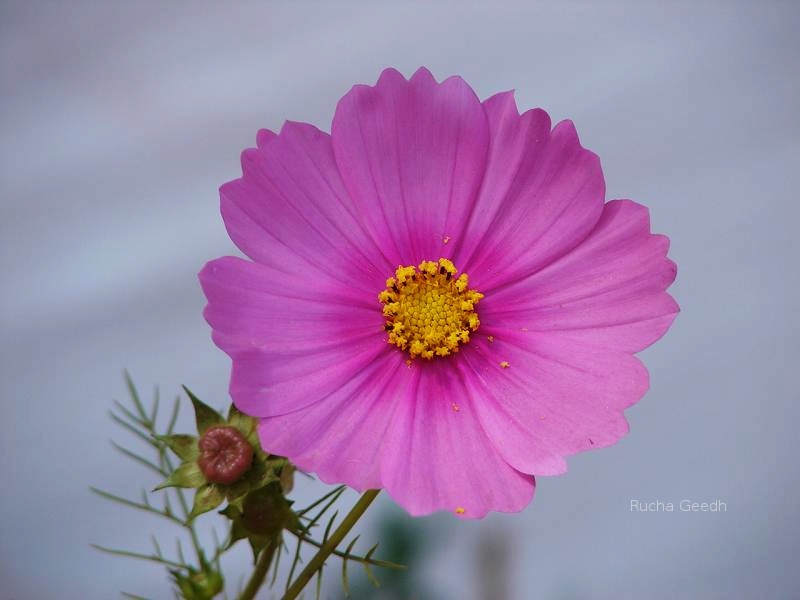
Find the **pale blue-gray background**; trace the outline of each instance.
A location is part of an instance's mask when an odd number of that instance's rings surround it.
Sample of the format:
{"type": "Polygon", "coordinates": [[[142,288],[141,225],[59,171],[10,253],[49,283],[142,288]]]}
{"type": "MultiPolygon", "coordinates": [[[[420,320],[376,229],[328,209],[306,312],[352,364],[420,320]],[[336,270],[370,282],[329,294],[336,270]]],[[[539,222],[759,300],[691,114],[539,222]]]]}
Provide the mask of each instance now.
{"type": "MultiPolygon", "coordinates": [[[[88,547],[90,541],[147,550],[150,530],[169,540],[172,529],[88,495],[89,483],[128,493],[153,480],[110,450],[109,437],[125,438],[105,416],[111,399],[125,396],[119,371],[126,366],[146,389],[158,382],[169,395],[185,382],[213,404],[227,403],[228,358],[213,346],[200,312],[204,303],[195,274],[206,260],[233,251],[218,214],[217,186],[239,175],[238,155],[261,127],[277,128],[288,118],[328,129],[336,101],[355,82],[373,83],[384,66],[395,66],[408,75],[424,63],[439,78],[462,74],[482,97],[514,87],[521,107],[543,106],[555,120],[573,118],[584,144],[602,157],[609,197],[629,197],[650,205],[654,230],[669,234],[680,274],[672,290],[684,310],[667,337],[643,354],[652,374],[651,392],[628,413],[633,432],[614,448],[573,457],[567,476],[540,479],[536,501],[521,514],[462,524],[445,514],[422,521],[430,538],[429,562],[416,575],[443,598],[477,600],[478,546],[506,538],[511,599],[799,598],[798,537],[800,390],[798,383],[798,209],[800,182],[800,10],[797,2],[644,2],[326,3],[98,2],[3,2],[0,6],[0,244],[1,250],[0,599],[107,599],[122,589],[157,598],[169,597],[160,568],[99,554],[88,547]],[[725,501],[727,513],[630,513],[630,501],[725,501]]],[[[226,564],[233,574],[244,573],[248,555],[239,551],[226,564]]],[[[303,484],[299,497],[309,498],[323,487],[303,484]]]]}

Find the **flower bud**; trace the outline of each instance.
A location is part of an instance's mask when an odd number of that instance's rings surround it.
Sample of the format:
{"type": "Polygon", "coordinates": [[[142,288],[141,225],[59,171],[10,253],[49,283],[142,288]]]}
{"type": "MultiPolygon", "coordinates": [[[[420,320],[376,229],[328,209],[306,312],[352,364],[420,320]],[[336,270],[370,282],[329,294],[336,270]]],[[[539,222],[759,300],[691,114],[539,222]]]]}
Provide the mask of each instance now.
{"type": "Polygon", "coordinates": [[[222,591],[224,583],[222,576],[219,572],[211,569],[207,569],[202,571],[196,571],[192,570],[188,576],[182,575],[176,571],[172,572],[174,580],[180,591],[182,596],[186,600],[210,600],[222,591]]]}
{"type": "Polygon", "coordinates": [[[203,433],[198,442],[200,453],[197,463],[206,479],[212,483],[228,485],[233,483],[240,479],[251,466],[253,457],[253,448],[242,433],[234,426],[214,426],[209,428],[203,433]]]}

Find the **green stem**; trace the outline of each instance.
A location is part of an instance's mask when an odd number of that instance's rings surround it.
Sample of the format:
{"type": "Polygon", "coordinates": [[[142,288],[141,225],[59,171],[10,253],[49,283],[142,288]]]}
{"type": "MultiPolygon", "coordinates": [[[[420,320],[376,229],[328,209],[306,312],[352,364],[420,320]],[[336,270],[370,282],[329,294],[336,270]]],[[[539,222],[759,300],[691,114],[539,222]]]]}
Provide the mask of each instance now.
{"type": "Polygon", "coordinates": [[[181,506],[184,516],[184,525],[190,533],[190,537],[196,554],[201,567],[205,565],[205,557],[196,532],[193,521],[189,521],[190,510],[185,497],[181,489],[177,488],[175,490],[181,506]]]}
{"type": "Polygon", "coordinates": [[[342,522],[321,547],[317,553],[306,566],[287,590],[282,600],[292,600],[296,598],[342,541],[377,496],[380,490],[366,490],[342,522]]]}
{"type": "Polygon", "coordinates": [[[238,600],[253,600],[264,581],[273,559],[276,550],[281,544],[280,536],[276,535],[265,548],[261,551],[254,570],[245,588],[238,597],[238,600]]]}

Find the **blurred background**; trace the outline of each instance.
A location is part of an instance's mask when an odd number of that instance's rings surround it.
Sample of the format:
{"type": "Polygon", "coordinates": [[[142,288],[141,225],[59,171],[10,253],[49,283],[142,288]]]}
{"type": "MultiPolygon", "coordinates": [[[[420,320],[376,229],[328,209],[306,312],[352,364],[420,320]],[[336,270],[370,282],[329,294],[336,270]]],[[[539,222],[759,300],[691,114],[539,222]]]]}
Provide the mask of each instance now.
{"type": "MultiPolygon", "coordinates": [[[[60,2],[4,0],[0,5],[0,317],[2,414],[0,432],[0,599],[107,599],[123,590],[151,598],[171,598],[163,568],[98,553],[89,542],[148,551],[151,531],[169,544],[176,532],[165,524],[91,496],[89,484],[133,496],[156,480],[112,450],[109,439],[130,440],[106,416],[113,398],[124,399],[123,367],[148,393],[156,383],[168,398],[184,383],[218,408],[228,403],[229,359],[211,343],[196,274],[206,260],[235,252],[218,213],[217,186],[240,175],[239,152],[254,143],[257,128],[279,129],[284,119],[307,121],[328,131],[336,102],[354,83],[373,83],[386,65],[408,74],[426,64],[438,79],[460,73],[482,98],[514,87],[520,108],[544,107],[554,119],[573,118],[584,144],[602,157],[609,198],[630,197],[650,206],[653,230],[669,234],[680,274],[672,290],[683,311],[665,339],[642,355],[653,377],[649,394],[628,412],[632,432],[615,447],[572,457],[567,475],[540,479],[535,502],[519,515],[493,515],[479,522],[460,522],[446,514],[412,521],[383,496],[362,530],[367,541],[385,538],[386,551],[412,564],[408,578],[385,575],[391,598],[493,600],[800,598],[798,496],[799,351],[800,101],[800,3],[782,1],[448,2],[60,2]],[[726,513],[632,513],[631,502],[679,502],[725,502],[726,513]]],[[[250,565],[245,546],[225,558],[232,590],[250,565]]],[[[325,485],[301,480],[295,495],[302,504],[323,493],[325,485]]],[[[334,599],[341,594],[335,567],[323,595],[334,599]]],[[[178,430],[191,427],[186,410],[178,430]]]]}

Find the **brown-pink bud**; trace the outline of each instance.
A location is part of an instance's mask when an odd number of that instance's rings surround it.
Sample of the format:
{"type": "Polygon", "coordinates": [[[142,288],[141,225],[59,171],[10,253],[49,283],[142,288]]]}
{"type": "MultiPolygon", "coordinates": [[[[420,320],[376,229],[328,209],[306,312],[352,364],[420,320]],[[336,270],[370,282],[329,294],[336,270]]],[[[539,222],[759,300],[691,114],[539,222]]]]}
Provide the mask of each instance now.
{"type": "Polygon", "coordinates": [[[207,429],[199,439],[198,444],[200,455],[197,462],[204,476],[209,482],[227,485],[234,483],[250,468],[253,456],[253,449],[242,433],[237,428],[230,426],[214,426],[207,429]]]}

